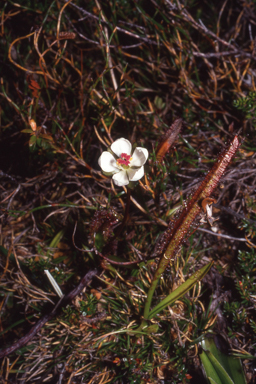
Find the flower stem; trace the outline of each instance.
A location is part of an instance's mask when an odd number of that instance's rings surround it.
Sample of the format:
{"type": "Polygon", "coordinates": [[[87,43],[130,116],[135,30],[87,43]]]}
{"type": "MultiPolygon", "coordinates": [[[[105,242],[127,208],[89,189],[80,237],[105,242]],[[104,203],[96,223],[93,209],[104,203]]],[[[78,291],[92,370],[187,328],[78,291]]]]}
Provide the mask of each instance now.
{"type": "Polygon", "coordinates": [[[129,188],[127,188],[126,204],[125,209],[124,216],[121,225],[119,226],[115,235],[115,238],[117,238],[122,232],[128,220],[129,214],[130,205],[131,189],[129,188]]]}

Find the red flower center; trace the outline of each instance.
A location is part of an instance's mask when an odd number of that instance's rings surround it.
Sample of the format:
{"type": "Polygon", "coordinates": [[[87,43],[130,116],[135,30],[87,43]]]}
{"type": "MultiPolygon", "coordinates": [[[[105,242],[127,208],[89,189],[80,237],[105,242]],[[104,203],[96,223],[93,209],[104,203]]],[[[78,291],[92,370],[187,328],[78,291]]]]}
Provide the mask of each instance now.
{"type": "Polygon", "coordinates": [[[120,158],[117,159],[117,164],[122,166],[123,165],[129,166],[131,158],[131,155],[125,154],[127,153],[122,153],[120,158]]]}

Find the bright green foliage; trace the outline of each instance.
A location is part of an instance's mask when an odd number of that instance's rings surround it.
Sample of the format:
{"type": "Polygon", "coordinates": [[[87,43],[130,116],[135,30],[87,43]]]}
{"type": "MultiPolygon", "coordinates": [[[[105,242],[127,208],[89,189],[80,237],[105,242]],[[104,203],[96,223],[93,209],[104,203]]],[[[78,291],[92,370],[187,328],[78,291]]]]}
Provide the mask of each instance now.
{"type": "Polygon", "coordinates": [[[239,98],[239,99],[233,101],[235,107],[238,109],[243,111],[246,115],[246,119],[252,119],[256,118],[256,92],[249,92],[248,96],[239,98]]]}
{"type": "Polygon", "coordinates": [[[169,305],[171,305],[177,300],[183,296],[184,296],[186,292],[190,290],[196,284],[208,273],[213,263],[209,263],[196,272],[192,275],[179,287],[174,291],[169,294],[168,296],[152,309],[149,313],[148,319],[152,319],[155,316],[162,310],[169,305]]]}
{"type": "MultiPolygon", "coordinates": [[[[218,384],[246,384],[246,383],[242,366],[240,359],[237,358],[221,351],[221,344],[217,345],[214,340],[213,336],[209,337],[205,336],[200,343],[200,346],[202,349],[200,353],[200,358],[202,362],[206,376],[211,384],[215,383],[218,384]]],[[[223,343],[224,339],[220,342],[223,343]]],[[[218,339],[216,336],[216,342],[218,339]]]]}
{"type": "MultiPolygon", "coordinates": [[[[256,335],[253,329],[254,323],[255,310],[254,309],[256,297],[256,286],[255,282],[256,260],[254,248],[249,251],[239,251],[238,260],[236,264],[236,278],[235,282],[236,290],[236,295],[233,296],[233,300],[229,303],[228,302],[224,304],[224,312],[232,323],[232,328],[238,332],[242,329],[246,329],[246,331],[256,342],[256,335]]],[[[251,343],[252,350],[255,350],[255,342],[251,343]]]]}

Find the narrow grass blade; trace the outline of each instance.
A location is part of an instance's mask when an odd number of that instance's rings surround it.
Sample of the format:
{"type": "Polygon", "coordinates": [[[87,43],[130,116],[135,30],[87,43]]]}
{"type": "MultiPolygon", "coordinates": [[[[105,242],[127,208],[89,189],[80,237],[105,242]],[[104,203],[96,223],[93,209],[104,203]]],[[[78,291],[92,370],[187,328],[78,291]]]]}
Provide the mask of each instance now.
{"type": "Polygon", "coordinates": [[[44,271],[48,278],[55,291],[60,298],[62,298],[64,296],[61,290],[61,289],[58,284],[49,271],[50,270],[44,270],[44,271]]]}
{"type": "Polygon", "coordinates": [[[58,232],[51,242],[49,247],[52,248],[56,248],[63,237],[65,233],[65,231],[63,228],[62,230],[58,232]]]}
{"type": "Polygon", "coordinates": [[[207,274],[214,262],[210,262],[212,263],[209,263],[189,277],[185,282],[172,292],[163,300],[157,305],[153,308],[149,314],[148,319],[150,319],[169,305],[171,305],[177,300],[181,297],[187,292],[200,280],[207,274]]]}

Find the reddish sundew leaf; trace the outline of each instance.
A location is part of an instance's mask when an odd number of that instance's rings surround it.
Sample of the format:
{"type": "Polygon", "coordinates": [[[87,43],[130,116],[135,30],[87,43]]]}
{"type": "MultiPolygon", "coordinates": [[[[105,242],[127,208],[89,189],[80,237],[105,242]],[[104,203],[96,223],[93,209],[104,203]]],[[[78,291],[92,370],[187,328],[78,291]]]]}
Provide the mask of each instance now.
{"type": "Polygon", "coordinates": [[[169,244],[167,246],[162,259],[163,259],[162,264],[167,266],[170,258],[174,258],[182,243],[190,232],[191,227],[201,210],[203,200],[210,197],[213,191],[216,187],[219,181],[236,152],[240,144],[237,136],[235,136],[228,148],[221,153],[213,167],[210,171],[194,194],[183,209],[179,217],[166,240],[169,244]]]}
{"type": "Polygon", "coordinates": [[[159,244],[156,249],[157,253],[161,253],[161,258],[150,287],[144,311],[144,318],[147,319],[153,294],[159,279],[161,275],[168,265],[170,261],[173,261],[179,252],[182,244],[186,239],[193,229],[192,225],[196,220],[202,208],[202,203],[205,199],[209,198],[236,152],[240,144],[237,136],[236,135],[230,144],[219,156],[216,162],[191,198],[186,204],[176,222],[167,229],[159,244]]]}
{"type": "Polygon", "coordinates": [[[158,145],[156,151],[156,159],[157,161],[161,162],[166,154],[173,144],[177,137],[182,127],[182,119],[180,118],[176,119],[164,136],[160,143],[158,145]]]}
{"type": "Polygon", "coordinates": [[[95,246],[95,242],[97,242],[97,236],[99,241],[103,243],[107,242],[113,235],[113,226],[118,223],[119,219],[118,215],[117,214],[114,210],[108,209],[110,210],[102,210],[98,211],[95,213],[90,225],[90,236],[93,243],[95,246]]]}

